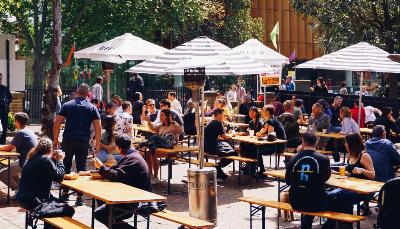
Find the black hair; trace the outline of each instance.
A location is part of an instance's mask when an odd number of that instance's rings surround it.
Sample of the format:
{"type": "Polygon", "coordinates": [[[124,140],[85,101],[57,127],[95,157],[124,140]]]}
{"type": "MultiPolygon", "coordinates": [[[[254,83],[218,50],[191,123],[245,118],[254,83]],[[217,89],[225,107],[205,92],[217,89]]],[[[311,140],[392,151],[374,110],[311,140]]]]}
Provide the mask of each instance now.
{"type": "Polygon", "coordinates": [[[14,117],[15,121],[17,121],[20,125],[25,126],[27,125],[29,120],[29,116],[26,113],[22,112],[19,112],[15,113],[14,117]]]}
{"type": "Polygon", "coordinates": [[[379,138],[383,135],[385,131],[385,127],[382,125],[376,125],[375,127],[374,125],[371,136],[374,138],[375,137],[379,137],[379,138]]]}
{"type": "Polygon", "coordinates": [[[126,134],[121,134],[117,136],[116,135],[115,141],[115,145],[120,148],[123,153],[126,153],[131,147],[131,141],[130,137],[126,134]]]}
{"type": "Polygon", "coordinates": [[[218,108],[214,110],[213,115],[215,116],[221,114],[223,114],[223,110],[218,108]]]}
{"type": "Polygon", "coordinates": [[[162,105],[168,106],[169,109],[171,107],[171,105],[170,101],[166,99],[163,99],[159,102],[161,106],[162,105]]]}
{"type": "Polygon", "coordinates": [[[164,113],[164,114],[167,118],[167,126],[170,126],[171,124],[170,119],[171,115],[171,111],[167,109],[163,109],[159,112],[163,113],[164,113]]]}
{"type": "Polygon", "coordinates": [[[299,107],[303,105],[303,100],[301,99],[296,99],[294,105],[295,107],[299,107]]]}
{"type": "Polygon", "coordinates": [[[361,136],[359,133],[350,133],[345,136],[346,143],[347,143],[350,150],[350,155],[356,158],[358,158],[361,153],[365,150],[365,145],[361,136]]]}
{"type": "Polygon", "coordinates": [[[275,113],[275,107],[274,106],[269,104],[269,105],[264,106],[263,110],[264,108],[268,114],[269,113],[270,116],[273,116],[275,113]]]}
{"type": "Polygon", "coordinates": [[[315,133],[311,131],[306,131],[308,132],[304,133],[303,138],[303,143],[307,145],[308,146],[316,146],[317,142],[317,138],[318,139],[315,133]]]}
{"type": "Polygon", "coordinates": [[[96,83],[101,83],[103,80],[104,79],[100,76],[99,75],[96,79],[96,83]]]}
{"type": "Polygon", "coordinates": [[[170,92],[168,93],[171,97],[172,95],[175,99],[176,97],[176,93],[174,92],[170,92]]]}
{"type": "Polygon", "coordinates": [[[133,94],[132,101],[134,102],[139,101],[141,96],[142,96],[142,93],[138,92],[136,92],[133,94]]]}
{"type": "Polygon", "coordinates": [[[131,103],[128,101],[123,101],[121,106],[122,106],[123,111],[125,111],[130,105],[131,107],[131,103]]]}
{"type": "Polygon", "coordinates": [[[347,83],[343,81],[341,84],[341,88],[346,87],[347,83]]]}
{"type": "Polygon", "coordinates": [[[110,102],[106,104],[106,109],[110,109],[116,106],[115,105],[115,104],[111,102],[110,102]]]}
{"type": "Polygon", "coordinates": [[[392,111],[392,108],[390,107],[384,107],[381,109],[382,113],[382,117],[386,118],[392,111]]]}
{"type": "Polygon", "coordinates": [[[102,126],[108,134],[108,142],[112,142],[111,141],[114,135],[114,126],[116,122],[113,116],[109,115],[107,115],[102,121],[102,126]]]}

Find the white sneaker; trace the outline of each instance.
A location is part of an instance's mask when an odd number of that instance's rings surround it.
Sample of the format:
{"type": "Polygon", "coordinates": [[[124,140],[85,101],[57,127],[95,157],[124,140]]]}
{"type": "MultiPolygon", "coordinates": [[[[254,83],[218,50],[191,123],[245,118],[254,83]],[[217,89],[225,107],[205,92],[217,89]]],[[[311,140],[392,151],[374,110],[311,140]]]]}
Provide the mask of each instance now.
{"type": "Polygon", "coordinates": [[[157,178],[159,177],[152,177],[151,180],[151,184],[154,185],[160,182],[161,181],[157,178]]]}

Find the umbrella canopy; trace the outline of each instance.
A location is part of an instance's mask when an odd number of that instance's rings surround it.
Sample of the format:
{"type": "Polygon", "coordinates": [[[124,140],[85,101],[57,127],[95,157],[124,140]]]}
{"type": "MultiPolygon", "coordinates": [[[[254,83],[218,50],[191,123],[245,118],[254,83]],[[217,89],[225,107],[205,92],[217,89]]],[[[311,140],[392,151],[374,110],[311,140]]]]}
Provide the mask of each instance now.
{"type": "Polygon", "coordinates": [[[253,58],[264,63],[271,65],[278,65],[289,64],[289,59],[281,54],[266,46],[263,43],[256,39],[249,39],[249,40],[238,46],[234,48],[233,47],[233,51],[237,51],[242,54],[253,58]]]}
{"type": "Polygon", "coordinates": [[[183,75],[184,68],[201,67],[206,67],[206,75],[237,75],[256,74],[274,71],[269,65],[264,64],[238,52],[233,51],[228,47],[207,37],[202,36],[194,39],[164,53],[152,59],[143,62],[127,70],[127,72],[145,73],[162,75],[164,74],[179,75],[183,75]]]}
{"type": "Polygon", "coordinates": [[[86,48],[81,50],[74,53],[75,58],[85,58],[95,60],[105,58],[111,61],[117,61],[115,63],[122,63],[128,60],[146,60],[152,58],[161,54],[167,51],[167,49],[152,43],[144,40],[129,33],[125,33],[125,34],[114,38],[108,41],[86,48]]]}
{"type": "Polygon", "coordinates": [[[400,64],[395,62],[388,58],[389,53],[381,49],[371,45],[365,42],[361,42],[354,45],[348,47],[312,60],[296,66],[297,69],[308,68],[315,69],[338,70],[368,72],[398,73],[400,73],[400,64]]]}

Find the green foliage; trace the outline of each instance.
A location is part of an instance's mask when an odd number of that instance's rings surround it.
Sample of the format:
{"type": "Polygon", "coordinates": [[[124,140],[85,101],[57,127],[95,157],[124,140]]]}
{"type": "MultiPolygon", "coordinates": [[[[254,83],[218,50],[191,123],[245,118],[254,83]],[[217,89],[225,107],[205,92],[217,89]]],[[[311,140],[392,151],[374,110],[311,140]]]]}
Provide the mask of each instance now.
{"type": "Polygon", "coordinates": [[[317,33],[316,37],[319,42],[321,47],[327,52],[331,52],[355,43],[361,41],[365,41],[378,46],[391,53],[400,51],[400,1],[396,0],[366,0],[348,1],[326,0],[290,0],[293,7],[299,12],[312,16],[316,21],[311,25],[317,33]]]}
{"type": "Polygon", "coordinates": [[[8,114],[8,130],[10,131],[14,131],[16,129],[15,124],[15,122],[14,113],[10,112],[8,114]]]}

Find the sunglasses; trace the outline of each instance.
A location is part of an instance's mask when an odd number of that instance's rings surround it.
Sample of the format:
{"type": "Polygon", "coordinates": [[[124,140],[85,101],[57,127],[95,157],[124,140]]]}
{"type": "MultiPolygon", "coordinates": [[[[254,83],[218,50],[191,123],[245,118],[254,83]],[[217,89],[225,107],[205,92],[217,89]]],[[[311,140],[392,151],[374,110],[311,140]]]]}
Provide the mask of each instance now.
{"type": "Polygon", "coordinates": [[[155,106],[155,104],[150,104],[147,106],[155,106]]]}

